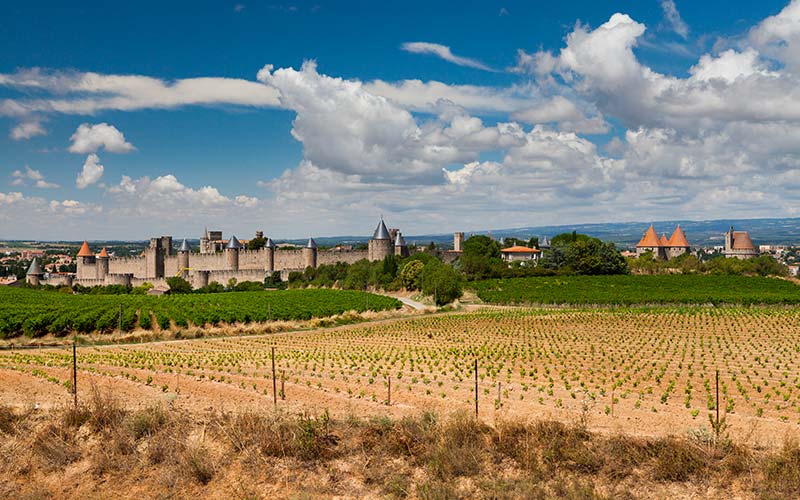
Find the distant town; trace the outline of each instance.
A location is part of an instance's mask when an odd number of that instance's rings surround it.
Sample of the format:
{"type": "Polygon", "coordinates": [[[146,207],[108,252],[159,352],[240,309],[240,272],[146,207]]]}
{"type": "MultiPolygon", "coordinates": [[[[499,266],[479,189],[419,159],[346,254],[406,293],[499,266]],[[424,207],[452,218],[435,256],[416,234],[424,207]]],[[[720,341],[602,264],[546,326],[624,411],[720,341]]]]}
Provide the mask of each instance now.
{"type": "MultiPolygon", "coordinates": [[[[144,242],[97,241],[71,242],[21,241],[0,242],[0,285],[13,285],[23,282],[58,286],[137,285],[147,282],[157,289],[168,289],[165,280],[172,276],[183,277],[196,288],[207,286],[209,282],[224,282],[232,278],[241,281],[260,281],[276,273],[285,281],[291,272],[302,272],[305,268],[340,262],[350,264],[360,260],[379,261],[390,255],[402,257],[419,252],[436,252],[445,263],[455,262],[461,252],[465,238],[474,235],[457,232],[447,241],[419,238],[409,243],[398,229],[390,229],[382,219],[368,241],[337,242],[335,238],[327,238],[328,245],[321,245],[312,237],[306,241],[274,240],[258,230],[250,239],[240,239],[233,235],[226,237],[221,230],[204,230],[199,239],[183,239],[179,245],[169,236],[156,237],[144,242]]],[[[790,275],[797,276],[800,269],[800,244],[754,244],[760,236],[732,226],[719,237],[720,245],[693,245],[690,237],[678,223],[670,232],[657,233],[655,224],[643,229],[641,239],[634,245],[618,245],[622,258],[637,259],[646,256],[656,261],[669,261],[688,254],[702,262],[721,257],[745,259],[766,254],[787,267],[790,275]]],[[[535,265],[550,247],[549,240],[556,234],[535,234],[508,236],[487,232],[486,236],[500,244],[502,259],[510,264],[535,265]]]]}

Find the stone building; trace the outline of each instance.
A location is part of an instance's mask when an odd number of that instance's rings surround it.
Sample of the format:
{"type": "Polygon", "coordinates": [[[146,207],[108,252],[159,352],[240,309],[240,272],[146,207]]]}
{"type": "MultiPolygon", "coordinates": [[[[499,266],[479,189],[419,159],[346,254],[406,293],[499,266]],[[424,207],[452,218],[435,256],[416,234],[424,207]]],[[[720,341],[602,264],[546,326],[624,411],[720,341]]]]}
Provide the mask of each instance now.
{"type": "Polygon", "coordinates": [[[110,255],[104,247],[97,255],[90,248],[88,242],[83,243],[77,255],[77,271],[75,275],[49,276],[45,281],[44,274],[30,274],[29,281],[54,284],[57,279],[59,284],[91,286],[117,284],[135,287],[147,282],[157,286],[166,286],[166,279],[175,276],[184,278],[196,288],[207,286],[210,282],[227,283],[232,277],[238,281],[263,281],[267,275],[277,271],[286,280],[290,271],[302,271],[308,267],[315,268],[322,264],[352,263],[362,259],[377,261],[392,255],[409,256],[409,249],[400,231],[395,229],[389,230],[382,219],[368,244],[368,250],[345,250],[337,249],[319,250],[314,238],[309,238],[305,247],[278,248],[271,238],[267,238],[263,248],[249,251],[234,234],[222,245],[222,232],[205,230],[200,240],[200,251],[195,253],[185,238],[175,252],[171,235],[152,238],[142,254],[136,257],[116,257],[110,255]]]}
{"type": "Polygon", "coordinates": [[[664,233],[659,239],[652,225],[651,225],[636,246],[636,256],[638,257],[647,252],[651,252],[656,259],[668,260],[690,252],[690,245],[679,224],[668,239],[664,233]]]}
{"type": "Polygon", "coordinates": [[[744,231],[737,231],[731,226],[729,231],[724,234],[725,242],[723,252],[724,256],[730,258],[746,259],[759,256],[759,251],[753,243],[748,232],[744,231]]]}

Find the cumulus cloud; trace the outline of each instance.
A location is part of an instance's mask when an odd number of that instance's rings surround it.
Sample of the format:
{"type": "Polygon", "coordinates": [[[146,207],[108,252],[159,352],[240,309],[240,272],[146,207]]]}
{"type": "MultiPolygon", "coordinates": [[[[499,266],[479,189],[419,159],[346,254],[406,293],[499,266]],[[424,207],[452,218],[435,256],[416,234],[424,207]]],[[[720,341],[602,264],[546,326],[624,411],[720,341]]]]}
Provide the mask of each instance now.
{"type": "Polygon", "coordinates": [[[669,28],[684,39],[688,38],[689,28],[682,18],[675,4],[674,0],[661,0],[660,4],[664,15],[665,21],[669,28]]]}
{"type": "Polygon", "coordinates": [[[104,171],[104,166],[99,163],[101,159],[95,154],[93,153],[88,155],[76,180],[76,186],[80,189],[84,189],[89,186],[97,183],[102,178],[104,171]]]}
{"type": "Polygon", "coordinates": [[[562,96],[557,95],[532,107],[511,114],[512,119],[533,124],[555,123],[562,130],[588,134],[606,133],[609,128],[602,116],[587,117],[574,102],[562,96]]]}
{"type": "Polygon", "coordinates": [[[400,47],[405,51],[418,54],[430,54],[457,65],[462,66],[469,67],[486,71],[495,71],[490,67],[475,59],[454,55],[448,46],[434,43],[424,42],[406,42],[400,47]]]}
{"type": "Polygon", "coordinates": [[[30,120],[21,123],[12,129],[9,135],[13,140],[17,141],[26,140],[36,136],[48,134],[47,132],[38,120],[30,120]]]}
{"type": "Polygon", "coordinates": [[[42,173],[38,170],[33,169],[26,165],[23,170],[16,170],[12,172],[12,180],[11,184],[14,186],[27,186],[29,181],[32,181],[34,187],[45,189],[56,188],[60,187],[58,184],[47,181],[42,173]]]}
{"type": "Polygon", "coordinates": [[[512,130],[500,126],[486,130],[480,120],[449,108],[446,118],[419,124],[410,112],[385,97],[373,94],[359,81],[331,77],[318,73],[316,63],[308,60],[299,71],[292,68],[275,69],[268,65],[258,73],[259,80],[278,90],[281,105],[296,112],[292,130],[292,136],[303,144],[304,157],[313,164],[351,175],[359,175],[373,181],[432,181],[440,179],[440,167],[444,165],[474,160],[482,150],[497,146],[503,141],[511,140],[512,130]]]}
{"type": "Polygon", "coordinates": [[[115,153],[126,153],[135,150],[134,146],[125,140],[123,133],[113,126],[106,123],[102,123],[91,125],[87,123],[83,123],[77,129],[70,139],[73,142],[69,148],[69,152],[82,154],[95,153],[104,148],[107,151],[115,153]]]}

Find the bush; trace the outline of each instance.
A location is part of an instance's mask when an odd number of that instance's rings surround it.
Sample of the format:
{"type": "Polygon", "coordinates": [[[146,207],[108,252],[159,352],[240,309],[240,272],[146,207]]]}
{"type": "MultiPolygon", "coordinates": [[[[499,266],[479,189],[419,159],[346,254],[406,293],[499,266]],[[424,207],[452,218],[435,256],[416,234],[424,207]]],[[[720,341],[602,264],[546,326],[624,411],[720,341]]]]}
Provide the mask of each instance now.
{"type": "Polygon", "coordinates": [[[191,284],[186,280],[180,277],[171,277],[166,280],[169,287],[169,292],[172,294],[181,294],[192,293],[193,290],[191,284]]]}

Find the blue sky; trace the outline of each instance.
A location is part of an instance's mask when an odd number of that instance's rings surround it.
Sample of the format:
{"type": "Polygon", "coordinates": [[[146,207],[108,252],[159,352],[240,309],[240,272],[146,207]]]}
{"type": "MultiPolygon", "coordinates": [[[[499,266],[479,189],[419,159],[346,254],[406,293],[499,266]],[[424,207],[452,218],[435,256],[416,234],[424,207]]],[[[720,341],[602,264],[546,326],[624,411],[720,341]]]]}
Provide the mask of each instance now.
{"type": "Polygon", "coordinates": [[[259,228],[276,237],[369,233],[379,215],[408,234],[543,224],[743,216],[794,216],[800,182],[800,98],[795,90],[800,62],[800,4],[785,2],[638,0],[607,2],[176,2],[84,3],[76,8],[42,1],[0,6],[0,171],[0,238],[142,238],[159,233],[196,237],[206,224],[245,236],[259,228]]]}

